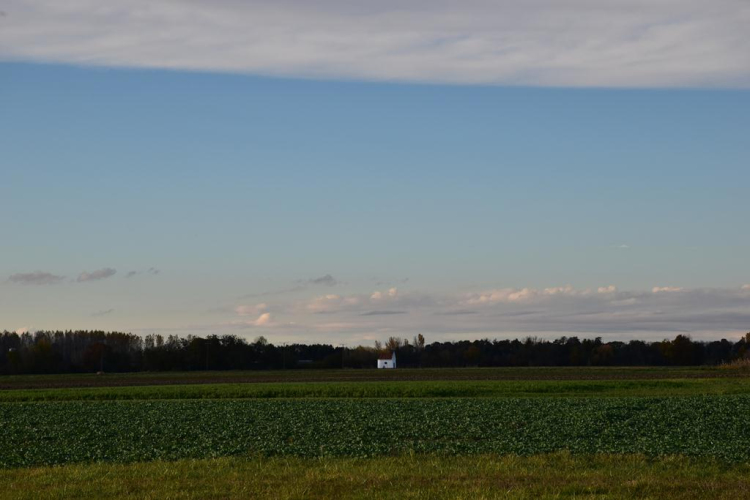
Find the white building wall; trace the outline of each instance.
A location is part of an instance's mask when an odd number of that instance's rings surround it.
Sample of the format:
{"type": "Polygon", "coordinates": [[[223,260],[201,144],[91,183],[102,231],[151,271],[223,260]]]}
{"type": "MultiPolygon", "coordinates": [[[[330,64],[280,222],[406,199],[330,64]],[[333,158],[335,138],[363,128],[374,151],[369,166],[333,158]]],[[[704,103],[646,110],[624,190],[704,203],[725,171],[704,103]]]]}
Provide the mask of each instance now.
{"type": "Polygon", "coordinates": [[[380,369],[391,369],[396,368],[396,358],[395,353],[393,353],[391,359],[379,359],[377,362],[377,368],[380,369]]]}

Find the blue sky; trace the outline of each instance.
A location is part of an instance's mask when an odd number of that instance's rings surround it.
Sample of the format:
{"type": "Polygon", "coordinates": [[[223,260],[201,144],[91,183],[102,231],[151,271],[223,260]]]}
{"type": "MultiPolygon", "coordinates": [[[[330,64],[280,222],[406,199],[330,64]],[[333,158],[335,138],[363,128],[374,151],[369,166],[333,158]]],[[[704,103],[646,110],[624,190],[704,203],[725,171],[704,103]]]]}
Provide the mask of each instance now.
{"type": "Polygon", "coordinates": [[[478,72],[471,81],[453,81],[451,65],[422,69],[419,78],[400,73],[369,75],[367,65],[348,75],[332,63],[269,69],[212,67],[199,58],[176,68],[142,56],[123,62],[98,46],[86,48],[102,55],[83,64],[79,46],[41,56],[19,34],[34,32],[31,20],[0,53],[0,175],[2,258],[0,262],[0,329],[103,328],[138,332],[263,335],[274,341],[369,343],[393,335],[425,334],[429,339],[563,335],[660,338],[684,331],[701,338],[732,337],[750,329],[750,285],[747,188],[750,184],[750,94],[744,87],[747,65],[729,75],[707,65],[700,74],[665,83],[665,74],[620,74],[623,89],[607,83],[592,60],[582,56],[581,73],[592,75],[587,85],[545,68],[545,80],[523,81],[527,66],[510,76],[478,72]]]}

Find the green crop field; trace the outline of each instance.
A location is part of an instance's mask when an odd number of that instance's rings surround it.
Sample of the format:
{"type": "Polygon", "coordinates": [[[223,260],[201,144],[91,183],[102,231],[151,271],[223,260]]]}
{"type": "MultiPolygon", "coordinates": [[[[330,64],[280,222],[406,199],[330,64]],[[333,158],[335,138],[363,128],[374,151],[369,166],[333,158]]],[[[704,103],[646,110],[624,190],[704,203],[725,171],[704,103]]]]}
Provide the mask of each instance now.
{"type": "Polygon", "coordinates": [[[535,498],[543,496],[581,498],[739,498],[749,495],[750,442],[746,438],[750,422],[750,378],[725,370],[658,369],[605,371],[580,369],[466,370],[450,371],[395,370],[402,378],[372,380],[378,373],[298,372],[260,376],[242,383],[254,373],[224,373],[196,383],[195,374],[76,376],[62,377],[56,385],[54,376],[7,377],[0,395],[0,482],[11,486],[0,492],[0,497],[24,497],[29,487],[45,493],[40,497],[223,498],[265,497],[294,498],[337,496],[367,497],[368,488],[379,487],[385,497],[400,496],[398,486],[409,489],[413,498],[469,498],[484,497],[535,498]],[[144,489],[137,476],[148,475],[152,489],[144,489]],[[684,485],[675,485],[672,476],[684,477],[684,485]],[[91,482],[97,474],[107,479],[91,482]]]}
{"type": "Polygon", "coordinates": [[[652,456],[674,454],[715,457],[733,461],[750,460],[750,446],[745,438],[750,405],[750,396],[727,397],[554,399],[550,398],[326,400],[88,402],[20,403],[0,405],[0,419],[3,423],[0,465],[7,467],[92,461],[127,462],[160,459],[203,458],[233,455],[355,456],[360,457],[422,453],[455,454],[459,455],[488,453],[528,455],[566,450],[576,453],[640,453],[652,456]]]}

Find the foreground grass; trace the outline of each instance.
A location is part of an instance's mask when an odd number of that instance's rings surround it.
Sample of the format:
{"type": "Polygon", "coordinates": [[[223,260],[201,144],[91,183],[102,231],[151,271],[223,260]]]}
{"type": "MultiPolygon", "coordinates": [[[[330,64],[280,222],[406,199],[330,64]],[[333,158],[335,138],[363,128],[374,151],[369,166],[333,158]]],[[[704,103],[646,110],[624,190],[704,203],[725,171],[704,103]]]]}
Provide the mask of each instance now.
{"type": "Polygon", "coordinates": [[[223,456],[287,456],[320,457],[337,456],[372,457],[415,454],[474,455],[487,453],[525,455],[563,451],[579,454],[606,453],[640,453],[652,456],[679,454],[739,462],[750,460],[750,446],[746,439],[750,418],[750,396],[710,396],[675,398],[519,398],[263,400],[118,401],[27,403],[0,403],[0,467],[10,467],[104,461],[119,462],[213,458],[223,456]]]}
{"type": "Polygon", "coordinates": [[[227,458],[127,464],[94,464],[0,470],[0,499],[99,499],[103,498],[136,499],[256,499],[381,498],[480,499],[495,498],[518,499],[554,498],[598,499],[636,498],[705,499],[737,499],[750,497],[750,464],[728,464],[711,460],[698,460],[675,456],[652,459],[636,455],[599,455],[573,456],[565,453],[527,457],[486,455],[455,457],[427,456],[408,456],[361,459],[340,458],[304,459],[289,457],[265,459],[227,458]]]}
{"type": "Polygon", "coordinates": [[[707,366],[703,367],[527,367],[505,368],[438,368],[383,370],[368,369],[358,370],[276,370],[236,371],[165,372],[111,373],[101,376],[90,374],[25,375],[0,376],[0,389],[16,389],[82,387],[230,383],[307,382],[394,381],[459,380],[629,380],[742,377],[749,374],[740,370],[729,370],[707,366]]]}
{"type": "Polygon", "coordinates": [[[217,399],[317,398],[396,398],[515,397],[654,397],[708,395],[750,394],[750,378],[694,378],[690,379],[634,380],[570,380],[552,381],[548,380],[440,381],[326,382],[291,383],[285,382],[272,383],[129,386],[121,387],[88,387],[49,389],[25,389],[0,391],[0,402],[99,400],[217,399]]]}

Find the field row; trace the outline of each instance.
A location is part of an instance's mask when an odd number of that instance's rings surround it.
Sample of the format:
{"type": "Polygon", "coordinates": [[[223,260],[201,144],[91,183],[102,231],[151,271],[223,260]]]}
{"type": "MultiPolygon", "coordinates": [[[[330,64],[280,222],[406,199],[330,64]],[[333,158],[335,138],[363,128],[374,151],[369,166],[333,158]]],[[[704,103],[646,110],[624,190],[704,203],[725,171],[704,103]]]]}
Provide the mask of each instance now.
{"type": "Polygon", "coordinates": [[[641,453],[649,456],[679,454],[742,461],[750,460],[750,445],[746,439],[750,412],[750,396],[709,396],[677,398],[560,398],[303,400],[146,401],[18,403],[0,403],[0,467],[11,467],[98,461],[127,462],[227,456],[286,455],[309,457],[336,456],[365,457],[428,453],[463,455],[490,453],[528,455],[566,450],[576,454],[607,453],[641,453]]]}
{"type": "Polygon", "coordinates": [[[21,468],[0,471],[0,499],[76,498],[81,500],[109,498],[234,499],[259,498],[287,499],[372,498],[375,490],[378,498],[443,499],[516,499],[565,498],[588,499],[615,498],[648,498],[733,500],[750,497],[750,466],[746,464],[727,464],[708,459],[695,460],[683,457],[648,458],[635,455],[572,455],[561,453],[529,457],[484,455],[456,457],[432,456],[379,457],[365,460],[349,458],[308,459],[289,457],[262,459],[228,458],[123,464],[82,464],[57,467],[21,468]]]}
{"type": "Polygon", "coordinates": [[[36,375],[0,376],[0,389],[18,389],[115,386],[232,383],[307,382],[386,381],[471,380],[630,380],[704,378],[721,378],[748,375],[736,370],[730,370],[713,367],[521,367],[517,368],[455,368],[379,370],[331,370],[237,371],[112,373],[100,376],[92,374],[36,375]]]}
{"type": "Polygon", "coordinates": [[[0,402],[97,400],[217,399],[322,398],[444,398],[467,397],[485,398],[494,397],[653,397],[711,395],[750,394],[750,378],[695,378],[697,379],[658,380],[520,381],[433,381],[412,382],[402,381],[378,382],[334,382],[227,384],[171,385],[12,390],[0,392],[0,402]]]}

